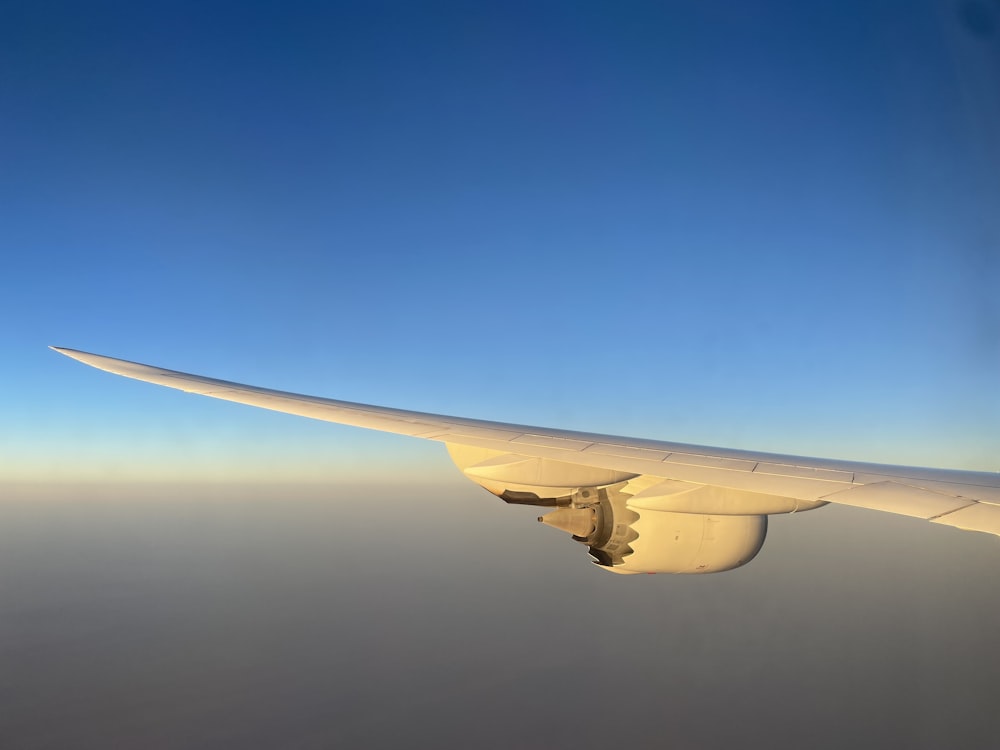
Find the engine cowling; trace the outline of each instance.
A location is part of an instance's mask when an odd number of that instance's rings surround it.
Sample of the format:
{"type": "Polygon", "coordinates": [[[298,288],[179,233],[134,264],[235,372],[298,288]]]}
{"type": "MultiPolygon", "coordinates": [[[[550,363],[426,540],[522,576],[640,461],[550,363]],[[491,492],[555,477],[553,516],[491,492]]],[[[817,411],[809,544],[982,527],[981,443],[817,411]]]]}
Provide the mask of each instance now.
{"type": "MultiPolygon", "coordinates": [[[[738,503],[727,498],[698,498],[705,512],[677,512],[675,495],[686,496],[696,492],[679,481],[669,488],[663,480],[543,458],[529,457],[487,449],[448,444],[450,456],[467,477],[508,502],[557,508],[537,520],[567,532],[577,541],[587,545],[595,563],[616,573],[701,573],[720,572],[742,566],[754,558],[765,542],[768,517],[758,507],[785,513],[795,508],[780,505],[784,498],[738,497],[738,503]],[[739,506],[751,508],[748,514],[738,514],[739,506]]],[[[689,500],[684,507],[700,508],[689,500]]]]}
{"type": "Polygon", "coordinates": [[[767,516],[719,516],[629,508],[627,496],[612,489],[598,490],[598,502],[589,506],[578,501],[539,517],[539,521],[572,534],[574,539],[588,546],[595,563],[608,570],[618,573],[706,573],[726,571],[742,566],[754,558],[763,546],[767,529],[767,516]]]}

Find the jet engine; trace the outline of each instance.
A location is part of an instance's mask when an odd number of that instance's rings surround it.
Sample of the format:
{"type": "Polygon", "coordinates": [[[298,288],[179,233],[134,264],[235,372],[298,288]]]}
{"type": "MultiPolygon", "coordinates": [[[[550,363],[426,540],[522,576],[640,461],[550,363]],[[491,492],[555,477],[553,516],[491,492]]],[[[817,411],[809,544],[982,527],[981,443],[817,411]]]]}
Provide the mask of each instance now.
{"type": "Polygon", "coordinates": [[[742,566],[754,558],[764,543],[767,527],[767,516],[708,515],[629,508],[627,495],[612,488],[596,491],[597,503],[586,504],[577,499],[569,506],[559,508],[537,519],[541,522],[570,533],[575,540],[587,545],[594,562],[607,570],[618,573],[706,573],[726,571],[742,566]]]}
{"type": "Polygon", "coordinates": [[[537,520],[569,533],[577,541],[587,545],[595,563],[616,573],[700,573],[719,572],[742,566],[754,558],[762,546],[767,532],[767,512],[789,512],[797,507],[785,499],[744,493],[718,497],[696,486],[537,457],[528,457],[487,449],[448,444],[450,456],[466,476],[509,503],[556,508],[537,520]]]}

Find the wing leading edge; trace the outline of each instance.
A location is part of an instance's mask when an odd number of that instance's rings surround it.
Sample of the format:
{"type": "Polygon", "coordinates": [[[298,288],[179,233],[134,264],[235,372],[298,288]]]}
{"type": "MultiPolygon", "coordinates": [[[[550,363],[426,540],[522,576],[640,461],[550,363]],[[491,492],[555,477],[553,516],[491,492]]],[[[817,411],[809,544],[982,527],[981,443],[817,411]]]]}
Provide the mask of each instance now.
{"type": "Polygon", "coordinates": [[[209,378],[61,347],[51,349],[101,370],[187,392],[315,419],[432,440],[467,449],[486,449],[493,458],[465,471],[472,479],[474,472],[487,472],[498,462],[537,459],[552,467],[586,467],[593,476],[641,476],[647,479],[646,502],[655,502],[657,493],[668,496],[682,486],[717,488],[735,497],[770,496],[802,501],[809,508],[828,501],[924,519],[939,524],[1000,535],[1000,474],[895,466],[791,456],[577,432],[438,415],[296,394],[209,378]]]}

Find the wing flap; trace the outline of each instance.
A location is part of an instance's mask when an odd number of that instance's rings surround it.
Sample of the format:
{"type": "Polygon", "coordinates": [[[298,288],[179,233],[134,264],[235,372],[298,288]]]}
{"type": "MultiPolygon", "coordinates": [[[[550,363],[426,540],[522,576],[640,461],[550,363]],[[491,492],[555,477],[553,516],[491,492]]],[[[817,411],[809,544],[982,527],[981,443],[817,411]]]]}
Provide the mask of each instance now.
{"type": "Polygon", "coordinates": [[[669,455],[668,451],[657,450],[648,448],[636,447],[603,443],[593,443],[585,449],[588,452],[612,456],[643,459],[659,463],[669,455]]]}
{"type": "Polygon", "coordinates": [[[1000,536],[1000,506],[978,503],[974,503],[953,512],[931,520],[935,523],[965,530],[977,531],[994,534],[1000,536]]]}
{"type": "Polygon", "coordinates": [[[828,495],[822,499],[830,502],[888,512],[929,520],[954,512],[971,504],[968,500],[890,481],[883,481],[846,489],[834,494],[828,495]]]}

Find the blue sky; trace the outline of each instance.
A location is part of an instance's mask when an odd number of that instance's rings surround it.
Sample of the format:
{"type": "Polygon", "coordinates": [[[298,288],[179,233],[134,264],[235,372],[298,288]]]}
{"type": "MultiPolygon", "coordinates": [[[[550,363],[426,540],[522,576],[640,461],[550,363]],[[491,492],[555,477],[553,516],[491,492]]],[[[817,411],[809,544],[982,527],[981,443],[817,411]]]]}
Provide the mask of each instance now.
{"type": "Polygon", "coordinates": [[[449,470],[440,447],[185,396],[84,369],[44,348],[56,344],[286,390],[505,421],[814,455],[995,470],[1000,468],[1000,177],[1000,4],[987,2],[763,3],[744,9],[705,3],[9,3],[0,8],[0,338],[4,350],[0,479],[429,477],[449,470]]]}

